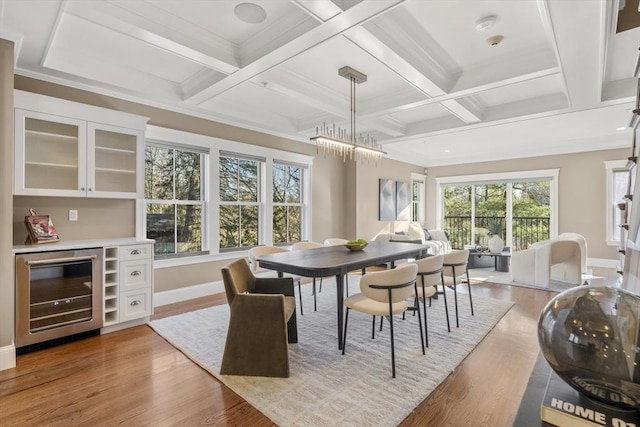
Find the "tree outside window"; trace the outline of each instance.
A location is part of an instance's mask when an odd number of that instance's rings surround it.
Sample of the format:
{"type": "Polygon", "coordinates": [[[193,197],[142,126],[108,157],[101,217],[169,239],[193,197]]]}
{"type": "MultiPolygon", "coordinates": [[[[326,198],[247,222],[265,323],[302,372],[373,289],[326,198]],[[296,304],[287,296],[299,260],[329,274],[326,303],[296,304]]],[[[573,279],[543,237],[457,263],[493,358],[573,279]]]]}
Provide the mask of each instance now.
{"type": "Polygon", "coordinates": [[[300,241],[302,237],[302,178],[303,172],[301,167],[292,165],[274,163],[273,168],[273,243],[287,243],[300,241]]]}
{"type": "Polygon", "coordinates": [[[158,258],[203,253],[203,218],[205,206],[202,189],[202,167],[205,154],[188,150],[148,144],[145,149],[145,196],[147,237],[155,240],[155,253],[158,258]]]}
{"type": "Polygon", "coordinates": [[[259,244],[259,225],[260,221],[259,204],[259,172],[260,162],[255,160],[221,156],[220,161],[219,179],[220,201],[219,207],[220,229],[220,249],[228,249],[255,246],[259,244]]]}

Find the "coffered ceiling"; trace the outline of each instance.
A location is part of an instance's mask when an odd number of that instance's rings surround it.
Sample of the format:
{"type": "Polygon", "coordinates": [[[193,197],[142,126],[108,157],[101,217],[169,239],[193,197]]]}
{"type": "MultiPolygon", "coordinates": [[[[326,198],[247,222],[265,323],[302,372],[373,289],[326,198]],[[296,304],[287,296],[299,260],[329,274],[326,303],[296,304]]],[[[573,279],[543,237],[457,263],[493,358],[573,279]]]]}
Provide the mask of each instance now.
{"type": "MultiPolygon", "coordinates": [[[[640,45],[640,27],[616,32],[620,4],[618,0],[99,0],[0,0],[0,37],[16,41],[16,73],[307,142],[322,122],[349,128],[349,81],[338,75],[338,69],[347,65],[369,76],[366,82],[356,86],[356,132],[376,137],[390,157],[427,167],[432,166],[631,146],[631,129],[616,130],[628,126],[638,83],[633,75],[640,45]],[[267,13],[262,22],[249,24],[238,17],[235,6],[246,1],[261,7],[267,13]],[[479,19],[494,15],[495,23],[483,32],[476,29],[479,19]],[[486,40],[499,34],[505,38],[493,47],[486,40]]],[[[638,0],[625,0],[623,11],[638,14],[638,0]]]]}

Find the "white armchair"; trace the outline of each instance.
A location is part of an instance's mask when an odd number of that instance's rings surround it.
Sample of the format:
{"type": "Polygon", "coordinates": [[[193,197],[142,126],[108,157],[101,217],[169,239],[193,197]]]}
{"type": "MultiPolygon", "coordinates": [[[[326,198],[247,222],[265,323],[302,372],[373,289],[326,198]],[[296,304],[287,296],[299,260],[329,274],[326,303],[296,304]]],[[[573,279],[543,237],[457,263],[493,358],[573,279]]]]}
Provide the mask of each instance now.
{"type": "Polygon", "coordinates": [[[513,252],[511,258],[511,277],[513,281],[549,287],[552,280],[578,285],[581,283],[582,268],[581,264],[582,250],[580,244],[575,240],[567,240],[553,239],[534,244],[531,248],[525,250],[513,252]]]}

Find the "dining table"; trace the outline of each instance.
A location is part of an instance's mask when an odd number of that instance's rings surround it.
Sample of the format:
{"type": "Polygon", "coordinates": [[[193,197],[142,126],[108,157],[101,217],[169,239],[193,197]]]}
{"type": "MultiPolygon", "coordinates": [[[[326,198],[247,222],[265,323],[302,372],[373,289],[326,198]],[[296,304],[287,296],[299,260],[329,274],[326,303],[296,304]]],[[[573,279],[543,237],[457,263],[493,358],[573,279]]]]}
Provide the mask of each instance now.
{"type": "Polygon", "coordinates": [[[343,300],[344,296],[344,279],[348,272],[356,270],[365,271],[367,267],[390,264],[393,269],[395,261],[411,258],[418,259],[428,255],[429,246],[421,243],[396,242],[390,241],[380,242],[372,241],[364,249],[357,251],[352,251],[344,245],[329,246],[303,250],[289,251],[265,255],[257,258],[260,267],[276,271],[279,277],[283,277],[284,273],[313,278],[335,276],[337,291],[337,326],[338,348],[342,349],[344,310],[343,300]]]}

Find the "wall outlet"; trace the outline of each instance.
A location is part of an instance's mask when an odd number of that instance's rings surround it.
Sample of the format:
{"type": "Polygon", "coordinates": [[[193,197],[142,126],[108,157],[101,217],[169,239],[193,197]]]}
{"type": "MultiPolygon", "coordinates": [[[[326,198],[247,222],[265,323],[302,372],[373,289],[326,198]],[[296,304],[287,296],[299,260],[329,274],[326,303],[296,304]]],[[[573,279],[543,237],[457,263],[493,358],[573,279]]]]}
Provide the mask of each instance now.
{"type": "Polygon", "coordinates": [[[68,215],[69,222],[70,221],[78,221],[78,210],[69,210],[68,215]]]}

